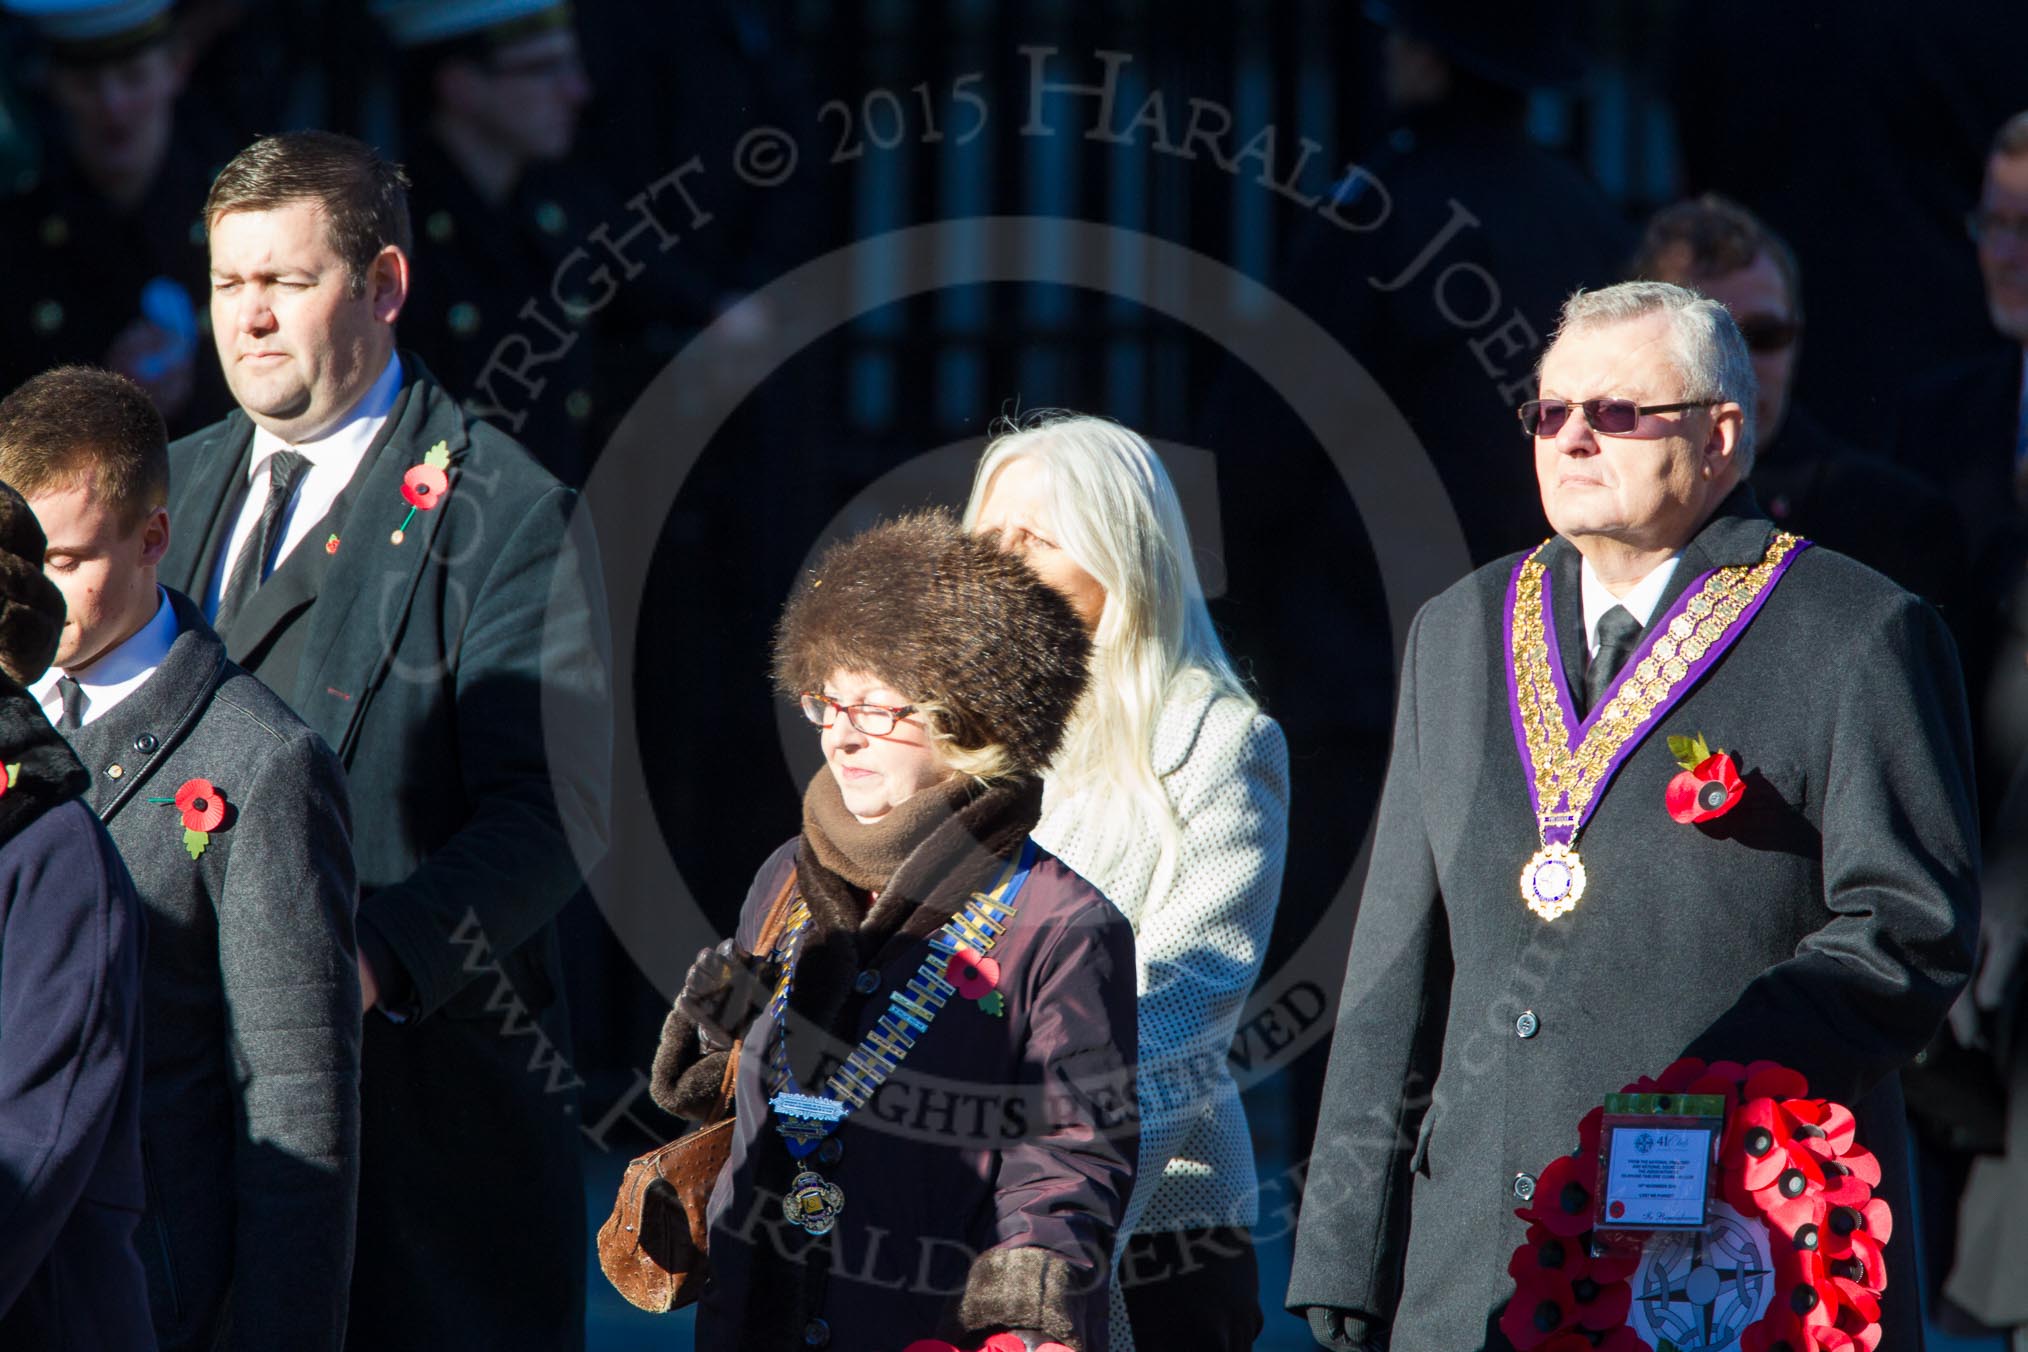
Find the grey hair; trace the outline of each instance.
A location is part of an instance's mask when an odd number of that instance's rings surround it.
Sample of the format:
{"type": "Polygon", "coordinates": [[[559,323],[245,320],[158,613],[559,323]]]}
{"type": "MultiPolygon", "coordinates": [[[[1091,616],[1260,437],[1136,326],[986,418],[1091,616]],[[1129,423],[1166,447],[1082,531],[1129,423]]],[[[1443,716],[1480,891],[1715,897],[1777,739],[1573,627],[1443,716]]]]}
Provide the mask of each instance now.
{"type": "Polygon", "coordinates": [[[1996,133],[1990,148],[1989,157],[2011,157],[2028,154],[2028,109],[2013,115],[2004,122],[1996,133]]]}
{"type": "Polygon", "coordinates": [[[1628,281],[1596,290],[1577,290],[1565,301],[1551,346],[1568,332],[1629,322],[1659,313],[1670,320],[1672,357],[1683,383],[1682,398],[1737,402],[1743,413],[1735,454],[1741,479],[1752,472],[1755,454],[1755,410],[1759,391],[1749,350],[1730,311],[1725,306],[1683,286],[1661,281],[1628,281]]]}

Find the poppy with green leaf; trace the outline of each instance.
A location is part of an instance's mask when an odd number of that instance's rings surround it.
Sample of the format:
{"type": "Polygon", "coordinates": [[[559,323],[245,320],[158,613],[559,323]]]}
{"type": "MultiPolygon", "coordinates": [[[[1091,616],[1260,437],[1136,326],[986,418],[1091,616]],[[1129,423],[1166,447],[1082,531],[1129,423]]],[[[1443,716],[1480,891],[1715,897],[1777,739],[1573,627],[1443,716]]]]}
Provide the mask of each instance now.
{"type": "Polygon", "coordinates": [[[1693,737],[1669,736],[1667,742],[1670,752],[1683,770],[1669,781],[1665,794],[1665,805],[1671,819],[1684,824],[1697,824],[1712,820],[1731,811],[1745,795],[1745,785],[1732,758],[1723,749],[1713,753],[1703,733],[1693,737]]]}

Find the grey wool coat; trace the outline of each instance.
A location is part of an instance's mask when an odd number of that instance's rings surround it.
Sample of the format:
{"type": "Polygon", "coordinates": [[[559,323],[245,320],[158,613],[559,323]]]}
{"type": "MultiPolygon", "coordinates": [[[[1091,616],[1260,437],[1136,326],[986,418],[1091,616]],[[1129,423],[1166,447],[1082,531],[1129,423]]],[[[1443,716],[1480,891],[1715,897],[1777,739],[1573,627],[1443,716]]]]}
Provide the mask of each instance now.
{"type": "MultiPolygon", "coordinates": [[[[1578,841],[1590,883],[1575,911],[1545,925],[1519,899],[1518,875],[1537,846],[1537,831],[1509,718],[1501,621],[1516,555],[1472,574],[1425,606],[1409,635],[1388,774],[1332,1052],[1287,1304],[1348,1312],[1346,1331],[1327,1345],[1411,1352],[1507,1347],[1495,1324],[1513,1288],[1506,1262],[1523,1237],[1516,1184],[1575,1147],[1578,1119],[1607,1094],[1682,1057],[1786,1063],[1857,1114],[1860,1142],[1880,1158],[1898,1229],[1890,1245],[1884,1347],[1920,1345],[1901,1096],[1894,1072],[1925,1044],[1968,974],[1976,924],[1975,837],[1965,702],[1955,651],[1936,613],[1877,574],[1832,551],[1803,550],[1739,640],[1625,762],[1578,841]],[[1701,733],[1734,756],[1748,789],[1732,813],[1697,826],[1667,816],[1664,789],[1677,770],[1665,737],[1701,733]]],[[[1760,561],[1774,528],[1738,489],[1687,546],[1657,614],[1711,567],[1760,561]]],[[[1561,540],[1548,548],[1556,641],[1572,674],[1584,670],[1578,553],[1561,540]]]]}
{"type": "Polygon", "coordinates": [[[342,1344],[350,1279],[358,1165],[360,1018],[354,930],[356,887],[346,787],[336,756],[276,695],[227,660],[223,645],[187,597],[170,592],[179,635],[150,678],[102,717],[65,735],[92,776],[85,798],[117,843],[147,912],[142,1137],[147,1206],[135,1241],[147,1270],[153,1319],[163,1351],[280,1348],[336,1351],[342,1344]],[[186,846],[181,812],[168,799],[193,777],[210,781],[227,803],[227,816],[194,860],[186,846]]]}
{"type": "MultiPolygon", "coordinates": [[[[469,417],[413,353],[404,352],[398,401],[335,504],[262,585],[222,635],[230,656],[275,691],[338,753],[352,797],[360,946],[375,958],[387,1005],[408,1017],[398,1024],[377,1009],[364,1021],[359,1216],[348,1346],[565,1351],[582,1345],[586,1237],[576,1090],[555,920],[605,848],[611,755],[606,604],[590,531],[575,528],[577,498],[509,436],[469,417]],[[408,518],[402,480],[440,442],[451,464],[439,507],[408,518]]],[[[238,412],[171,446],[173,539],[160,573],[165,584],[201,600],[246,488],[253,424],[238,412]]]]}

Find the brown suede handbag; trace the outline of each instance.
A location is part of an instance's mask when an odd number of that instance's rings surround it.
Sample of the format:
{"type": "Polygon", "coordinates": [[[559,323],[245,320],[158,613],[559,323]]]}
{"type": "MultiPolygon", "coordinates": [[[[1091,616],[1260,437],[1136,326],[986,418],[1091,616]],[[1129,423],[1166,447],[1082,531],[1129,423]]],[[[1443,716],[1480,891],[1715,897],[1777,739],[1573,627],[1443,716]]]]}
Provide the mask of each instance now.
{"type": "MultiPolygon", "coordinates": [[[[707,1207],[716,1180],[728,1162],[735,1131],[734,1096],[742,1042],[734,1042],[712,1118],[692,1132],[630,1161],[621,1183],[613,1212],[597,1234],[600,1267],[617,1291],[632,1305],[652,1313],[667,1313],[699,1299],[709,1276],[707,1207]],[[659,1205],[644,1206],[649,1194],[657,1194],[659,1205]]],[[[796,881],[793,869],[764,921],[756,952],[772,954],[784,930],[796,881]]]]}

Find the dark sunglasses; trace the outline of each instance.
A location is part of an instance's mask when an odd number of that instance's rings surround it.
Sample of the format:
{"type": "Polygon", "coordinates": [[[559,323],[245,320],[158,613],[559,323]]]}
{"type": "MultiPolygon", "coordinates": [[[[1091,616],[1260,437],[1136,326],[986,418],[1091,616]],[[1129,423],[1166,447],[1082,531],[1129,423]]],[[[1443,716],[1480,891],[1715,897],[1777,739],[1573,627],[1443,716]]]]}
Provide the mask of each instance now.
{"type": "Polygon", "coordinates": [[[1539,437],[1554,437],[1562,430],[1573,408],[1580,408],[1587,424],[1596,432],[1609,435],[1624,435],[1636,430],[1642,415],[1678,411],[1709,406],[1714,400],[1699,400],[1650,405],[1639,405],[1628,399],[1596,398],[1576,404],[1560,399],[1526,401],[1518,407],[1517,414],[1526,434],[1539,437]]]}
{"type": "Polygon", "coordinates": [[[1792,321],[1750,316],[1738,325],[1749,352],[1760,354],[1769,354],[1785,350],[1795,342],[1800,332],[1800,325],[1792,321]]]}

